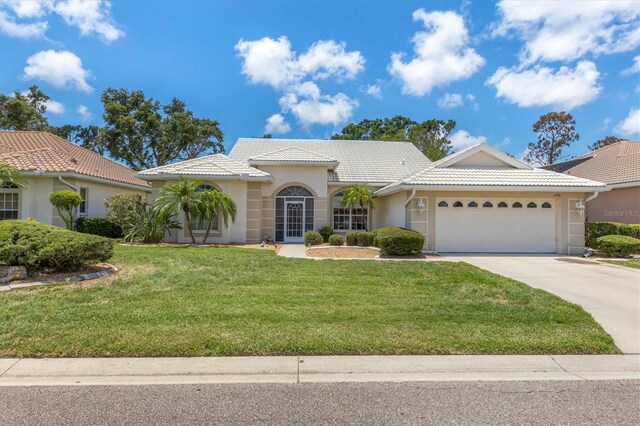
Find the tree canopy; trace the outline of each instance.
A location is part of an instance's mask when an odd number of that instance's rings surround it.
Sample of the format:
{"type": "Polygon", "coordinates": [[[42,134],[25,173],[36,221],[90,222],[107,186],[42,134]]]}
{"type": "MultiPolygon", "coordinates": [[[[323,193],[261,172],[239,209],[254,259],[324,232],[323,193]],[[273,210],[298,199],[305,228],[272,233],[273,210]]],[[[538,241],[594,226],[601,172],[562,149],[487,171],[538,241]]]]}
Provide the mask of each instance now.
{"type": "Polygon", "coordinates": [[[533,124],[533,130],[537,135],[537,141],[528,144],[528,150],[524,160],[531,164],[542,166],[554,164],[563,159],[562,150],[573,142],[578,141],[580,136],[575,129],[576,122],[570,113],[562,111],[560,112],[550,112],[541,116],[537,122],[533,124]]]}
{"type": "Polygon", "coordinates": [[[35,85],[32,85],[26,93],[16,91],[11,95],[7,95],[0,93],[0,129],[7,130],[28,131],[43,130],[47,130],[48,125],[48,121],[44,114],[47,108],[46,103],[50,98],[35,85]]]}
{"type": "Polygon", "coordinates": [[[590,151],[594,151],[598,149],[600,149],[618,142],[624,139],[622,139],[615,136],[607,136],[589,145],[588,147],[590,151]]]}

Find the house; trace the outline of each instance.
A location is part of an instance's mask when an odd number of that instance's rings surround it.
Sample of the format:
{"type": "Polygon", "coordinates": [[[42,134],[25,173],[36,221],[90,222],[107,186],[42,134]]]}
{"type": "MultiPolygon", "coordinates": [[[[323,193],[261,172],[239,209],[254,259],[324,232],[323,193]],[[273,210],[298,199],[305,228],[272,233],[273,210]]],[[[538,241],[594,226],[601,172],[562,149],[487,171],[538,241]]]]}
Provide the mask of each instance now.
{"type": "Polygon", "coordinates": [[[17,169],[25,176],[27,184],[26,188],[0,188],[0,219],[23,219],[32,218],[44,223],[60,226],[65,226],[57,211],[49,202],[49,194],[55,191],[69,189],[76,191],[82,196],[83,201],[79,208],[79,215],[101,217],[105,215],[104,199],[119,193],[139,193],[146,199],[151,189],[149,184],[135,176],[136,172],[87,149],[78,146],[50,133],[41,131],[0,131],[0,162],[6,163],[17,169]]]}
{"type": "Polygon", "coordinates": [[[586,208],[586,220],[590,222],[612,221],[633,224],[640,224],[640,142],[624,140],[564,162],[545,167],[545,169],[563,173],[570,175],[604,182],[610,187],[612,191],[601,194],[587,203],[586,208]]]}
{"type": "MultiPolygon", "coordinates": [[[[473,146],[432,163],[410,142],[240,138],[228,155],[216,154],[143,171],[137,176],[152,183],[152,200],[163,185],[183,177],[201,179],[205,188],[216,188],[230,194],[238,206],[237,220],[227,228],[219,222],[215,225],[213,242],[254,243],[266,239],[287,243],[302,241],[304,232],[328,225],[337,233],[394,226],[411,228],[425,235],[425,252],[495,252],[582,253],[584,249],[584,215],[581,207],[587,198],[608,189],[604,183],[531,167],[484,143],[473,146]],[[365,211],[345,208],[340,201],[343,191],[353,184],[368,185],[374,192],[374,207],[365,211]]],[[[176,242],[190,242],[185,230],[172,235],[176,242]]],[[[196,232],[203,234],[204,226],[196,223],[196,232]]]]}

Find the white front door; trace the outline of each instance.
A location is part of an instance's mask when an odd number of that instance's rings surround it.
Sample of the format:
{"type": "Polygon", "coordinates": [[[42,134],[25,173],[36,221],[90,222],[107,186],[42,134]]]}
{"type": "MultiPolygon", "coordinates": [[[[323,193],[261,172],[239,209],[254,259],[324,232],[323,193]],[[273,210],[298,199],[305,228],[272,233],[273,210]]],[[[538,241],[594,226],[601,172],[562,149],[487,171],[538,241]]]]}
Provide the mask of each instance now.
{"type": "Polygon", "coordinates": [[[304,201],[286,201],[285,210],[285,229],[284,242],[294,243],[295,242],[304,242],[304,232],[305,208],[304,201]]]}

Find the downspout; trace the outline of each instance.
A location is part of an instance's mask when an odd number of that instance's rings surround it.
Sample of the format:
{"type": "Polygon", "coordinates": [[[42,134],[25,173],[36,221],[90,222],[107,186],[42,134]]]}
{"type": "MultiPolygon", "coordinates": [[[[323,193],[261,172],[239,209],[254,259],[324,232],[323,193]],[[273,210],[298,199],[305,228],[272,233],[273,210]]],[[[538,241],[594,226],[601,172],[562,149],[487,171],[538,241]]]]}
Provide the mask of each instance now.
{"type": "Polygon", "coordinates": [[[411,193],[404,205],[405,209],[405,228],[409,229],[409,217],[408,208],[407,208],[410,203],[414,198],[416,194],[416,190],[417,189],[413,188],[411,193]]]}
{"type": "Polygon", "coordinates": [[[59,181],[63,183],[65,185],[69,187],[75,191],[75,192],[79,192],[77,187],[76,187],[63,179],[62,176],[58,176],[59,181]]]}
{"type": "Polygon", "coordinates": [[[599,191],[595,191],[595,192],[584,200],[586,206],[586,203],[594,199],[599,196],[599,191]]]}

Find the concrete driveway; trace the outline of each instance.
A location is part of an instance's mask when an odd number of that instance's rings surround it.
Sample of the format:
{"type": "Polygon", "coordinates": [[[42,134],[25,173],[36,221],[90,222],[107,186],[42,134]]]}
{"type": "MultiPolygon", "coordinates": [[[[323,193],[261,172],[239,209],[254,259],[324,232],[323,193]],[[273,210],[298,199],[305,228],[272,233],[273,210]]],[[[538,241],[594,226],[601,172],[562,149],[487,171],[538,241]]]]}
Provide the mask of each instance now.
{"type": "Polygon", "coordinates": [[[613,338],[617,346],[624,354],[640,354],[640,270],[601,263],[586,259],[564,256],[536,255],[497,255],[457,254],[445,256],[457,260],[464,261],[490,271],[525,283],[533,287],[545,290],[581,306],[594,317],[613,338]]]}

